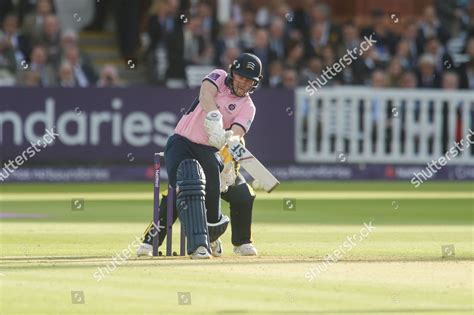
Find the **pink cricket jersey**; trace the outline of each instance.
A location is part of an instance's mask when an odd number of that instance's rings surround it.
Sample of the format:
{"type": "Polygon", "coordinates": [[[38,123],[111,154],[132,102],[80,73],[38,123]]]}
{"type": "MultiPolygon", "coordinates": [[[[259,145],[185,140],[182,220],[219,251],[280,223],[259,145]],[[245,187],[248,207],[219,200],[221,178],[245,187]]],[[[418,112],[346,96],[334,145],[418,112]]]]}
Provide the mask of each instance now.
{"type": "MultiPolygon", "coordinates": [[[[255,107],[252,100],[249,96],[240,97],[233,95],[229,87],[224,83],[227,75],[226,71],[219,69],[215,69],[203,79],[208,81],[215,85],[218,91],[215,99],[218,109],[223,117],[223,121],[224,129],[230,129],[235,124],[241,126],[247,133],[251,125],[255,114],[255,107]]],[[[206,113],[202,108],[197,97],[191,107],[187,112],[180,120],[176,126],[175,133],[187,138],[192,142],[205,145],[209,145],[208,136],[204,128],[204,122],[206,113]]]]}

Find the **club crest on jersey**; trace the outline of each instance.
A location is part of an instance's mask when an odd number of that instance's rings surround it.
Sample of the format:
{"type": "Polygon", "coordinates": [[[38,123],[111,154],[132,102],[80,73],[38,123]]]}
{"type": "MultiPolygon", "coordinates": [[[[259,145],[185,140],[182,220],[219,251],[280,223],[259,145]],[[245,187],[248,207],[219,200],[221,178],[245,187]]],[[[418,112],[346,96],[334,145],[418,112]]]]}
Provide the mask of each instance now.
{"type": "Polygon", "coordinates": [[[252,62],[248,62],[246,68],[253,70],[255,70],[256,65],[254,65],[256,64],[252,62]]]}
{"type": "Polygon", "coordinates": [[[232,111],[236,108],[236,104],[229,104],[228,107],[229,110],[232,111]]]}

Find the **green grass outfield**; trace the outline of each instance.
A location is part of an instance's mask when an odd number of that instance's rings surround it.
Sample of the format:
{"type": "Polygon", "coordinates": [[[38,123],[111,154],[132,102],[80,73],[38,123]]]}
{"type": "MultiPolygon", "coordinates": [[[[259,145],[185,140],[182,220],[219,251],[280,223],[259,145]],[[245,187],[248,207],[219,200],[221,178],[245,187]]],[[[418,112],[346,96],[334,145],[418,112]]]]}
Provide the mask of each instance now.
{"type": "MultiPolygon", "coordinates": [[[[234,256],[231,251],[230,228],[223,238],[225,249],[224,257],[205,261],[193,261],[183,257],[131,258],[112,265],[112,257],[135,243],[152,217],[152,185],[148,183],[90,184],[0,184],[0,314],[179,314],[183,313],[218,314],[472,314],[474,265],[473,240],[474,184],[429,182],[416,189],[406,182],[297,182],[283,184],[272,194],[258,193],[254,211],[253,236],[260,255],[253,258],[234,256]],[[357,234],[369,222],[375,229],[362,240],[358,241],[335,263],[327,265],[323,257],[340,248],[348,237],[357,234]],[[72,199],[84,199],[82,211],[72,210],[72,199]],[[307,280],[308,271],[322,270],[312,281],[307,280]],[[293,210],[284,209],[285,197],[294,203],[293,210]],[[446,250],[443,256],[442,248],[453,244],[454,252],[446,250]],[[100,281],[93,275],[100,270],[104,271],[100,281]]],[[[228,213],[228,205],[224,203],[224,212],[228,213]]],[[[174,241],[178,239],[176,226],[174,241]]]]}

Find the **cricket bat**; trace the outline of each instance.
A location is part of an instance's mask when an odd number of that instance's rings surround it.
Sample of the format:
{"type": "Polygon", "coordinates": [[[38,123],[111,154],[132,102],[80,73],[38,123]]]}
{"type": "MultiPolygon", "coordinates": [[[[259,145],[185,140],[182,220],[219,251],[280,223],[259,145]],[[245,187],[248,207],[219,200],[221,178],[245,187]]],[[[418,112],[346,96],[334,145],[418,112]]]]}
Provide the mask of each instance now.
{"type": "Polygon", "coordinates": [[[242,145],[238,139],[227,138],[227,146],[235,161],[239,162],[240,166],[245,169],[249,175],[253,177],[253,179],[258,180],[262,185],[265,191],[269,193],[279,185],[280,183],[262,164],[249,150],[242,145]]]}

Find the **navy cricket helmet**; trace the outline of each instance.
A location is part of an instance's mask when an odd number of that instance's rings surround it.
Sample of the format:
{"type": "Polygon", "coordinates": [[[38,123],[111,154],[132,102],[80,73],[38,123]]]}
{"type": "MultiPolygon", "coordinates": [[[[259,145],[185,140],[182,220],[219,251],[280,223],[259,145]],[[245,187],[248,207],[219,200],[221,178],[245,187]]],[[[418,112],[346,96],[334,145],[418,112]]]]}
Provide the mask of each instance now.
{"type": "Polygon", "coordinates": [[[243,77],[253,80],[253,86],[247,93],[251,93],[257,88],[263,77],[262,72],[262,64],[260,60],[256,55],[249,53],[243,53],[229,65],[229,73],[226,79],[226,84],[230,87],[232,92],[236,95],[233,84],[233,74],[235,73],[243,77]]]}

